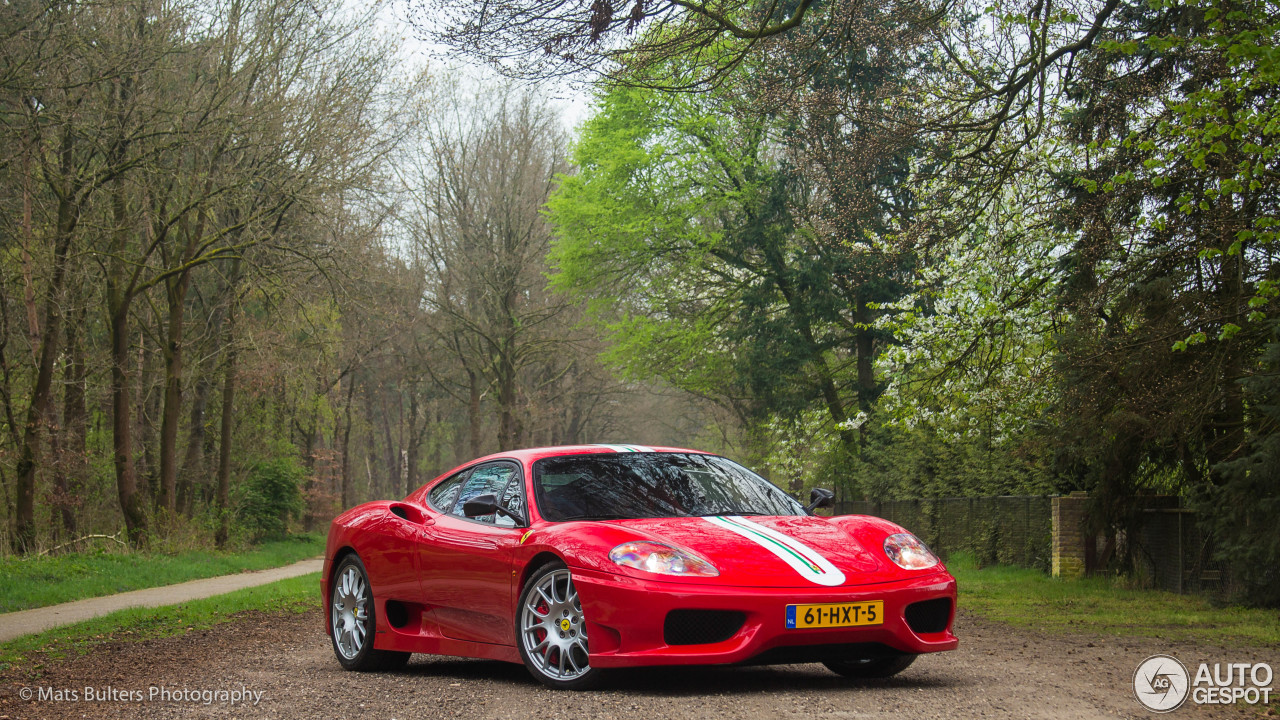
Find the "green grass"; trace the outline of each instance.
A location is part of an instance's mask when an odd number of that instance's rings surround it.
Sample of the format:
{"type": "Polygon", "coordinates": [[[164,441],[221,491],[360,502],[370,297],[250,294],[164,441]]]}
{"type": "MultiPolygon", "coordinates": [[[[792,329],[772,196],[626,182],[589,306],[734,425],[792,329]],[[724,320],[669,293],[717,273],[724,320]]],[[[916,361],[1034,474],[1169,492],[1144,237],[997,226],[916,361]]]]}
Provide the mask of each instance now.
{"type": "Polygon", "coordinates": [[[1037,570],[1000,566],[977,569],[972,556],[956,553],[946,564],[959,583],[959,607],[995,621],[1055,633],[1081,632],[1234,645],[1280,646],[1280,615],[1274,611],[1218,605],[1205,597],[1123,587],[1108,578],[1093,577],[1077,580],[1057,580],[1037,570]]]}
{"type": "Polygon", "coordinates": [[[246,552],[226,553],[188,551],[172,555],[117,553],[78,553],[47,557],[13,557],[0,559],[0,612],[9,612],[99,596],[251,570],[279,567],[323,554],[325,538],[315,534],[306,534],[259,545],[246,552]]]}
{"type": "Polygon", "coordinates": [[[304,613],[317,612],[320,606],[318,572],[174,606],[127,609],[91,620],[16,639],[0,645],[0,672],[17,666],[37,673],[46,661],[76,654],[83,654],[105,641],[133,641],[177,635],[236,620],[239,614],[249,611],[304,613]]]}

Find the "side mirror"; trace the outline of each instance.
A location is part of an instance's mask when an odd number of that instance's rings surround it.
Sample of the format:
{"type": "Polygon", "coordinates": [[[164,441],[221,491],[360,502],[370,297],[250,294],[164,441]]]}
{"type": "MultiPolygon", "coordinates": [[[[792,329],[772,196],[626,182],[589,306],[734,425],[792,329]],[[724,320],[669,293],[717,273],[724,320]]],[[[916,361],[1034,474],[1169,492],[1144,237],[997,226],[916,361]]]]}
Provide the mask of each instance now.
{"type": "Polygon", "coordinates": [[[490,493],[476,496],[464,502],[463,507],[463,516],[471,518],[499,513],[511,518],[518,524],[524,525],[525,521],[522,516],[499,505],[496,495],[490,493]]]}
{"type": "Polygon", "coordinates": [[[811,491],[810,500],[810,504],[806,509],[811,512],[817,508],[830,508],[834,506],[834,493],[829,490],[821,488],[815,488],[811,491]]]}
{"type": "Polygon", "coordinates": [[[464,516],[470,518],[493,514],[499,510],[497,498],[494,494],[483,494],[474,497],[466,501],[463,506],[463,512],[464,516]]]}

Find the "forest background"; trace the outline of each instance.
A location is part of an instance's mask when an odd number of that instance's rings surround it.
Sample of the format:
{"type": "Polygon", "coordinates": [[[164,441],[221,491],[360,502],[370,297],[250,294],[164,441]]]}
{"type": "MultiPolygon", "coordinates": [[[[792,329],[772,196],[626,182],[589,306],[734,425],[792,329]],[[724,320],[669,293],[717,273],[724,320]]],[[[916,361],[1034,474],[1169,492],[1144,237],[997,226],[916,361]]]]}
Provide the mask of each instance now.
{"type": "Polygon", "coordinates": [[[320,531],[339,510],[372,498],[398,497],[475,455],[526,446],[606,441],[696,447],[734,456],[793,492],[832,486],[843,499],[1090,492],[1095,530],[1114,533],[1133,527],[1141,494],[1174,495],[1193,508],[1249,603],[1280,603],[1280,347],[1276,251],[1280,56],[1278,7],[1260,1],[672,0],[430,0],[358,9],[326,0],[10,1],[0,16],[0,472],[6,552],[38,553],[90,534],[110,534],[137,548],[228,546],[302,527],[320,531]],[[450,65],[406,63],[401,36],[411,33],[493,66],[501,78],[480,81],[450,65]],[[571,80],[595,99],[588,117],[570,132],[538,83],[571,80]],[[399,34],[378,19],[391,7],[410,19],[399,34]]]}

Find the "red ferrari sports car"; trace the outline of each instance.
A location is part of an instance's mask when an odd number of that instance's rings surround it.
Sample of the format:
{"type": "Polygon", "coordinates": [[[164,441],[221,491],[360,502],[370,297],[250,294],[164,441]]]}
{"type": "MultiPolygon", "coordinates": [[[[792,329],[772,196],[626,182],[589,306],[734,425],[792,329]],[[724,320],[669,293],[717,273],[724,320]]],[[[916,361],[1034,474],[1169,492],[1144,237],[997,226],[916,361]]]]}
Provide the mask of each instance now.
{"type": "Polygon", "coordinates": [[[866,516],[815,517],[812,508],[831,504],[831,492],[814,489],[809,508],[751,471],[721,456],[690,450],[609,445],[524,449],[481,458],[443,475],[401,500],[369,502],[343,513],[331,524],[321,582],[327,630],[340,665],[355,670],[401,666],[413,652],[522,662],[537,679],[554,688],[585,688],[609,668],[658,665],[822,662],[835,673],[854,678],[887,677],[907,668],[918,654],[956,649],[959,640],[951,633],[956,594],[956,581],[922,542],[892,522],[866,516]]]}

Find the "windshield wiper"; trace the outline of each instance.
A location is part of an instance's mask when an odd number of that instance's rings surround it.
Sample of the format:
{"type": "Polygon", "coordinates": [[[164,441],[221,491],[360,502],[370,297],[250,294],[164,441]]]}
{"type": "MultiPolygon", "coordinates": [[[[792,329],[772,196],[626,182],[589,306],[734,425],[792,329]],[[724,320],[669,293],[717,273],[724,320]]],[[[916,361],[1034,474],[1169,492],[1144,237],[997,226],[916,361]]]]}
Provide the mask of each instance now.
{"type": "Polygon", "coordinates": [[[697,517],[737,516],[763,516],[766,514],[764,513],[749,511],[728,510],[730,511],[714,512],[701,514],[697,517]]]}
{"type": "Polygon", "coordinates": [[[634,516],[622,514],[602,514],[590,513],[586,514],[575,515],[562,518],[558,521],[593,520],[637,519],[634,516]]]}

